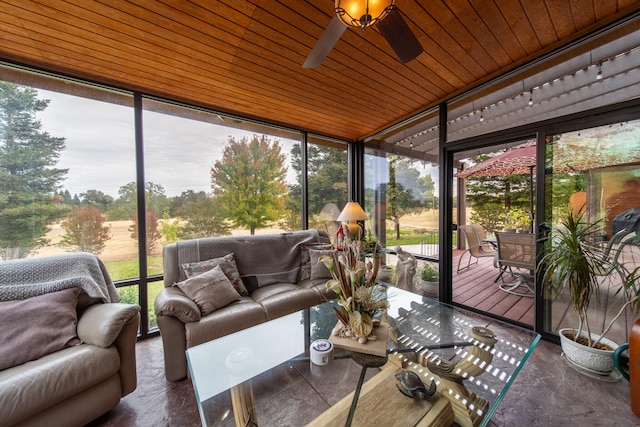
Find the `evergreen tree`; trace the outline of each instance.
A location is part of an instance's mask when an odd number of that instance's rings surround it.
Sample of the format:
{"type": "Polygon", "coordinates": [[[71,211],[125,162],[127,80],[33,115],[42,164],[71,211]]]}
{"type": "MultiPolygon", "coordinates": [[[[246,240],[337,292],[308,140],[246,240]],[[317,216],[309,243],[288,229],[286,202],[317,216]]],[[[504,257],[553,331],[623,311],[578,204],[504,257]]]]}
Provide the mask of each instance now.
{"type": "Polygon", "coordinates": [[[67,190],[66,190],[60,194],[63,196],[64,203],[68,205],[72,205],[74,201],[74,200],[69,191],[67,190]]]}
{"type": "Polygon", "coordinates": [[[287,191],[285,157],[281,152],[281,147],[277,140],[272,143],[266,135],[254,135],[250,141],[244,136],[240,141],[236,141],[234,137],[230,136],[224,149],[222,159],[215,162],[214,166],[211,170],[212,187],[218,199],[223,215],[237,227],[248,227],[252,236],[256,229],[264,227],[271,221],[279,220],[284,213],[284,202],[287,191]]]}
{"type": "MultiPolygon", "coordinates": [[[[529,191],[530,177],[527,173],[523,175],[510,175],[494,176],[472,177],[467,178],[467,200],[471,206],[487,204],[501,204],[507,212],[511,207],[529,208],[529,191]]],[[[484,155],[471,157],[471,160],[476,164],[503,152],[503,150],[492,155],[484,155]]]]}
{"type": "Polygon", "coordinates": [[[54,195],[68,170],[53,167],[58,163],[61,151],[65,148],[65,138],[54,137],[42,130],[41,122],[36,118],[37,113],[46,109],[50,101],[37,98],[37,91],[31,88],[0,81],[0,253],[3,259],[14,259],[23,257],[36,248],[48,243],[44,236],[50,229],[50,225],[59,219],[65,212],[60,198],[54,195]]]}
{"type": "MultiPolygon", "coordinates": [[[[345,149],[314,144],[308,144],[307,176],[308,188],[308,211],[310,216],[318,215],[328,203],[334,203],[340,209],[348,202],[347,175],[347,154],[345,149]]],[[[302,185],[302,169],[301,148],[300,144],[295,144],[291,151],[293,169],[297,172],[298,183],[290,185],[286,205],[287,214],[286,227],[291,230],[300,229],[302,225],[301,219],[302,185]]]]}

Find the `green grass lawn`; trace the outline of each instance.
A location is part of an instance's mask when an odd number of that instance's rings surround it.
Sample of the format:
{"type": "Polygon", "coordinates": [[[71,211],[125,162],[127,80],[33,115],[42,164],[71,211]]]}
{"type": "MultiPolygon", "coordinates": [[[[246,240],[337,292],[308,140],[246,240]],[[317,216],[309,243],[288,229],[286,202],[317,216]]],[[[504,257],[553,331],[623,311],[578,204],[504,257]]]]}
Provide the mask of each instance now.
{"type": "MultiPolygon", "coordinates": [[[[139,263],[137,258],[133,260],[129,260],[105,262],[106,267],[114,281],[139,277],[139,263]]],[[[148,275],[155,275],[163,273],[162,263],[162,259],[161,255],[156,257],[150,257],[147,259],[148,271],[148,275]]]]}
{"type": "MultiPolygon", "coordinates": [[[[139,261],[137,259],[121,261],[105,262],[106,267],[114,281],[139,277],[139,261]]],[[[148,282],[148,299],[149,327],[154,328],[157,326],[154,308],[154,302],[159,292],[163,289],[164,285],[162,281],[148,282]]],[[[138,293],[138,286],[126,286],[118,289],[124,303],[139,304],[138,293]]],[[[162,264],[162,257],[150,257],[147,259],[148,267],[148,275],[158,275],[163,273],[162,264]]]]}

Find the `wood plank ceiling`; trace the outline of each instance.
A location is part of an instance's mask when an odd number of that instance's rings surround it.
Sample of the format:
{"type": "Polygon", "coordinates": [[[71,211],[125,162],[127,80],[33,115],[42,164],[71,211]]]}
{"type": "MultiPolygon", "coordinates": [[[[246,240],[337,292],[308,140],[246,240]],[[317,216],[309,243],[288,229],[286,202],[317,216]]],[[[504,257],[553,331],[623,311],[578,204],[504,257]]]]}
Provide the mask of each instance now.
{"type": "Polygon", "coordinates": [[[396,0],[396,4],[425,50],[417,59],[402,65],[375,27],[362,33],[348,28],[320,67],[312,71],[301,66],[333,15],[333,0],[133,0],[129,1],[45,0],[3,0],[0,6],[0,58],[6,60],[229,113],[350,141],[364,138],[604,26],[640,9],[640,0],[396,0]]]}

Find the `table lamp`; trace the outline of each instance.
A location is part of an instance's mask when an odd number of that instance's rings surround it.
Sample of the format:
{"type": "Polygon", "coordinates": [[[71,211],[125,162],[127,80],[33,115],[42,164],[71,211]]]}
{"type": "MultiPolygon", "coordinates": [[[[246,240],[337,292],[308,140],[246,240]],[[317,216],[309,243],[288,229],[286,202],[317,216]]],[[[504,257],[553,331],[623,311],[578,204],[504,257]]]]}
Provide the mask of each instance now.
{"type": "Polygon", "coordinates": [[[348,222],[347,227],[348,232],[351,239],[359,239],[361,236],[362,230],[361,226],[356,221],[363,221],[368,219],[367,215],[359,204],[360,203],[352,201],[347,203],[337,219],[337,221],[344,222],[348,222]]]}

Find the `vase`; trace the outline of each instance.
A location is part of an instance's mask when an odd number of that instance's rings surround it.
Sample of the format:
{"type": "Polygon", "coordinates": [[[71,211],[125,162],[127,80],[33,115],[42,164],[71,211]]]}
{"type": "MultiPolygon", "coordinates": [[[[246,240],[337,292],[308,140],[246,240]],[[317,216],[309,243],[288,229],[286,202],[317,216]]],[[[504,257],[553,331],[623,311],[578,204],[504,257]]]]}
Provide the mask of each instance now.
{"type": "MultiPolygon", "coordinates": [[[[614,342],[606,338],[602,338],[600,342],[609,346],[613,350],[603,350],[586,346],[576,342],[565,336],[565,333],[574,333],[575,331],[569,328],[559,330],[562,350],[568,361],[579,367],[583,368],[589,372],[604,375],[610,374],[614,367],[614,361],[613,354],[618,345],[614,342]]],[[[600,337],[592,333],[590,339],[595,340],[600,337]]],[[[581,336],[586,337],[586,333],[582,331],[581,336]]]]}

